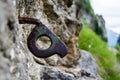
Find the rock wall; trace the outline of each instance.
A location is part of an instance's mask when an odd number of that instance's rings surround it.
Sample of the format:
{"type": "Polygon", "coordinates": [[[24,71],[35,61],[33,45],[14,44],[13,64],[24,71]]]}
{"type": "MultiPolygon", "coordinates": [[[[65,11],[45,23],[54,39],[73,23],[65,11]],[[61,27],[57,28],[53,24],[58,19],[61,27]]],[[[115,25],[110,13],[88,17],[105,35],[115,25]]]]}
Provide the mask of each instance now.
{"type": "MultiPolygon", "coordinates": [[[[79,20],[78,21],[77,10],[80,8],[77,6],[78,2],[77,0],[1,0],[0,3],[0,55],[0,80],[101,80],[101,79],[97,73],[97,69],[96,64],[94,59],[90,53],[83,50],[79,50],[77,46],[77,40],[79,33],[81,29],[81,24],[79,20]],[[18,17],[30,17],[40,19],[40,21],[44,24],[62,40],[69,47],[70,51],[67,56],[63,57],[65,58],[61,58],[57,55],[54,55],[48,58],[42,59],[44,58],[38,58],[36,57],[28,50],[27,45],[27,38],[29,34],[34,26],[35,25],[27,25],[29,24],[22,25],[18,23],[18,17]]],[[[49,47],[49,42],[50,41],[45,38],[42,40],[38,40],[38,44],[40,48],[44,48],[49,47]]]]}

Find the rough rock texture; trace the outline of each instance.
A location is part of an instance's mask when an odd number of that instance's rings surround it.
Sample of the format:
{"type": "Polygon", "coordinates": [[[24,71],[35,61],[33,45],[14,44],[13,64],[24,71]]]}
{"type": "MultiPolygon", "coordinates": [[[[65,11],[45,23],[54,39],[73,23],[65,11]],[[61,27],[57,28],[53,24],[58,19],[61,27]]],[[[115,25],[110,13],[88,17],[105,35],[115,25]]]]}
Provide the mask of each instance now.
{"type": "MultiPolygon", "coordinates": [[[[46,64],[49,64],[54,65],[61,64],[65,65],[69,67],[70,66],[74,66],[73,64],[77,63],[77,59],[79,59],[80,55],[80,53],[76,44],[77,43],[77,39],[81,28],[80,20],[79,22],[76,17],[76,12],[77,8],[76,3],[75,1],[70,1],[70,2],[66,0],[65,2],[61,0],[60,1],[52,0],[40,0],[36,1],[32,0],[28,0],[24,1],[25,0],[19,0],[17,3],[18,16],[21,17],[34,17],[40,19],[40,21],[44,24],[52,31],[62,40],[65,42],[68,47],[69,47],[70,51],[69,55],[67,55],[64,59],[64,61],[62,58],[62,62],[60,59],[57,59],[60,57],[56,56],[56,55],[49,58],[45,59],[46,64]],[[33,6],[35,7],[32,7],[33,6]],[[54,59],[56,60],[53,60],[54,59]],[[59,60],[59,63],[58,62],[59,60]]],[[[29,33],[31,29],[32,28],[27,26],[29,25],[26,26],[23,26],[24,29],[22,29],[26,34],[24,35],[26,39],[28,37],[25,35],[29,35],[29,33]]],[[[42,62],[40,58],[39,60],[36,58],[38,62],[42,62]]],[[[43,43],[39,41],[39,44],[41,44],[43,43]]],[[[45,47],[44,45],[41,45],[41,47],[45,47]]],[[[48,46],[50,45],[46,45],[46,48],[48,46]]],[[[44,64],[43,62],[42,64],[44,64]]]]}
{"type": "MultiPolygon", "coordinates": [[[[0,55],[0,80],[101,80],[97,73],[96,65],[94,60],[90,54],[84,51],[80,51],[77,46],[77,40],[81,27],[79,20],[77,20],[77,15],[76,17],[78,6],[77,8],[76,2],[77,4],[77,0],[15,0],[1,0],[0,3],[0,55]],[[68,55],[62,59],[57,55],[54,55],[50,57],[45,59],[41,59],[34,57],[28,49],[26,43],[27,37],[31,31],[31,29],[35,26],[31,25],[22,25],[18,24],[18,18],[17,20],[18,15],[20,17],[32,17],[40,19],[43,24],[44,24],[52,31],[62,40],[63,40],[68,47],[69,47],[70,51],[68,55]]],[[[47,39],[45,37],[44,41],[40,40],[38,41],[38,45],[41,44],[39,47],[44,48],[49,46],[49,40],[45,40],[47,39]]]]}

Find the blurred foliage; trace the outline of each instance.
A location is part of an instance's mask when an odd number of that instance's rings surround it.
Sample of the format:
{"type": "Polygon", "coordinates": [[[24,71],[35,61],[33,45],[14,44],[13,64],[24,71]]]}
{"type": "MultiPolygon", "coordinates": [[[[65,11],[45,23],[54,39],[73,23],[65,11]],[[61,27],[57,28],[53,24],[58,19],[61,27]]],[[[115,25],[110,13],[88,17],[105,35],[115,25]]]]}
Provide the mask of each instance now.
{"type": "Polygon", "coordinates": [[[116,56],[119,63],[120,65],[120,45],[118,45],[114,47],[118,50],[118,52],[116,56]]]}
{"type": "MultiPolygon", "coordinates": [[[[91,0],[80,0],[80,3],[82,11],[84,11],[88,14],[85,15],[87,15],[92,18],[89,22],[92,24],[89,24],[91,29],[95,31],[94,32],[100,36],[104,41],[107,41],[105,36],[104,35],[104,27],[106,26],[103,26],[99,25],[99,20],[101,19],[97,16],[100,16],[95,14],[93,9],[92,8],[90,1],[91,0]]],[[[84,17],[85,14],[83,12],[82,14],[84,16],[81,17],[84,17]]]]}
{"type": "Polygon", "coordinates": [[[80,3],[82,7],[82,9],[86,11],[87,13],[92,14],[93,14],[93,10],[90,3],[90,0],[80,0],[80,3]],[[86,4],[87,4],[87,5],[86,6],[86,4]]]}
{"type": "Polygon", "coordinates": [[[117,42],[120,47],[120,34],[117,42]]]}
{"type": "Polygon", "coordinates": [[[116,56],[118,61],[120,64],[120,52],[119,53],[118,52],[116,56]]]}
{"type": "Polygon", "coordinates": [[[114,47],[117,49],[120,53],[120,45],[118,45],[114,47]]]}
{"type": "Polygon", "coordinates": [[[120,80],[120,76],[119,76],[117,71],[114,66],[115,66],[117,62],[116,61],[116,55],[110,50],[109,49],[107,46],[106,42],[105,42],[99,38],[97,34],[93,31],[90,29],[90,25],[87,23],[85,19],[81,19],[82,23],[83,23],[83,27],[80,33],[78,42],[79,46],[79,48],[86,50],[92,53],[96,60],[97,61],[99,74],[100,74],[103,79],[104,77],[104,80],[120,80]]]}

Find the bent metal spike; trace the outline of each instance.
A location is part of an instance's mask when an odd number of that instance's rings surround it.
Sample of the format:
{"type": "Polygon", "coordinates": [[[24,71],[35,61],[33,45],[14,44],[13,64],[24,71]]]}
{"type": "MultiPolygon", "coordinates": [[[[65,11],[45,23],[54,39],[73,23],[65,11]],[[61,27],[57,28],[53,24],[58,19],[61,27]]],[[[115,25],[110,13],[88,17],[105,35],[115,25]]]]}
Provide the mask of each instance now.
{"type": "Polygon", "coordinates": [[[31,18],[19,17],[21,18],[17,18],[19,19],[19,23],[22,24],[34,24],[36,25],[34,29],[32,31],[28,37],[27,42],[28,48],[33,54],[34,55],[37,57],[42,58],[46,58],[51,56],[55,54],[58,54],[61,58],[65,56],[68,52],[68,49],[64,43],[59,39],[54,35],[56,34],[54,34],[44,25],[40,22],[40,20],[32,18],[31,18]],[[46,36],[50,39],[51,43],[51,45],[48,49],[44,50],[39,49],[36,44],[37,39],[43,36],[46,36]]]}

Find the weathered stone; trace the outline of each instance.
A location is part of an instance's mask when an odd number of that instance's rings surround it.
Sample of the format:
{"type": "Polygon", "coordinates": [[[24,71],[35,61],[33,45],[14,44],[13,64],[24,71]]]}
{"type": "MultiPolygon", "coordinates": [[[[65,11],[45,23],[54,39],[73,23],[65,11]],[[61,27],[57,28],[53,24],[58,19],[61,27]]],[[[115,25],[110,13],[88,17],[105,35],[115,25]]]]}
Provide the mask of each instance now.
{"type": "Polygon", "coordinates": [[[46,67],[43,73],[43,77],[42,75],[41,80],[77,80],[72,74],[66,73],[63,71],[55,70],[54,68],[54,70],[47,68],[46,67]]]}
{"type": "MultiPolygon", "coordinates": [[[[28,16],[35,17],[41,20],[41,22],[42,22],[62,40],[67,44],[70,50],[70,52],[67,56],[67,57],[64,58],[64,61],[66,63],[74,61],[75,63],[74,58],[76,58],[74,57],[79,58],[80,54],[81,53],[77,53],[77,49],[78,47],[76,46],[77,40],[77,38],[79,34],[79,32],[81,28],[81,24],[78,19],[77,21],[76,15],[77,7],[75,3],[75,1],[71,1],[71,6],[67,7],[65,2],[61,0],[60,2],[55,0],[49,0],[37,1],[31,0],[33,1],[27,0],[24,2],[25,1],[19,0],[21,1],[17,1],[18,12],[19,16],[23,16],[22,17],[27,15],[28,16]],[[34,7],[30,7],[33,5],[35,5],[34,7]],[[39,3],[39,8],[38,6],[39,3]],[[25,6],[27,7],[22,7],[25,6]]],[[[56,59],[54,58],[48,58],[45,60],[49,63],[47,64],[51,64],[51,60],[52,59],[53,59],[52,62],[53,62],[54,59],[57,60],[58,56],[54,56],[57,57],[56,59]]],[[[24,28],[24,31],[27,32],[26,34],[30,33],[28,31],[30,28],[24,28]]],[[[52,63],[53,64],[51,65],[56,65],[57,63],[55,60],[55,64],[52,63]]],[[[67,66],[67,64],[64,64],[63,62],[63,64],[67,66]]],[[[63,61],[63,60],[62,60],[61,65],[63,61]]],[[[24,35],[25,37],[27,36],[25,35],[24,35]]],[[[38,43],[41,44],[41,42],[38,43]]],[[[43,46],[42,44],[41,47],[43,46]]],[[[70,65],[72,65],[71,63],[70,65]]]]}
{"type": "Polygon", "coordinates": [[[97,68],[95,60],[92,56],[91,53],[87,52],[88,51],[81,50],[81,56],[79,62],[80,66],[82,73],[81,71],[81,76],[85,76],[90,77],[90,76],[94,78],[96,78],[97,74],[97,68]]]}
{"type": "MultiPolygon", "coordinates": [[[[79,63],[80,59],[84,60],[84,55],[81,56],[81,52],[77,46],[77,40],[79,32],[81,28],[81,25],[76,15],[77,11],[76,0],[69,0],[71,1],[65,0],[1,0],[0,3],[0,54],[0,80],[92,80],[99,79],[96,75],[94,76],[95,72],[97,75],[96,69],[96,67],[94,71],[94,66],[90,68],[88,66],[87,68],[82,64],[88,64],[88,62],[79,63]],[[34,26],[32,25],[22,25],[18,24],[18,20],[15,18],[20,17],[34,17],[40,19],[43,24],[44,24],[52,31],[62,40],[63,40],[68,47],[69,47],[70,51],[68,55],[62,59],[57,55],[54,55],[46,59],[41,59],[34,57],[34,55],[28,50],[27,45],[27,38],[31,30],[34,26]],[[91,76],[89,76],[83,75],[86,74],[91,76]],[[16,10],[15,5],[18,9],[16,10]],[[96,78],[94,78],[90,77],[92,76],[96,78]],[[93,70],[88,70],[91,69],[93,70]]],[[[38,44],[42,44],[41,47],[46,47],[50,44],[48,43],[47,43],[49,40],[44,41],[46,42],[46,46],[43,45],[42,41],[38,41],[38,44]]],[[[88,57],[89,58],[85,60],[87,60],[90,58],[88,57]]]]}
{"type": "Polygon", "coordinates": [[[92,57],[91,53],[88,52],[84,50],[81,50],[81,56],[79,60],[79,65],[78,63],[77,67],[72,68],[58,67],[44,67],[44,71],[42,75],[44,75],[40,78],[43,80],[102,80],[102,78],[98,75],[97,70],[96,62],[94,58],[92,57]]]}

